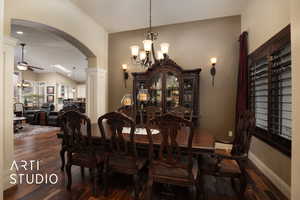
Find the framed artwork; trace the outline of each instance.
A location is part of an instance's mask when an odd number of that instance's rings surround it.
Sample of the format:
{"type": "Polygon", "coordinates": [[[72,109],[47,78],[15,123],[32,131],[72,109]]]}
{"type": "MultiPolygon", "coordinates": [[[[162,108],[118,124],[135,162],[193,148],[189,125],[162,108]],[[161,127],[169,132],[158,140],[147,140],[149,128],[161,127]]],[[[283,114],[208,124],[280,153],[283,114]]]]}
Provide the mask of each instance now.
{"type": "Polygon", "coordinates": [[[47,95],[47,103],[54,103],[54,95],[47,95]]]}
{"type": "Polygon", "coordinates": [[[54,86],[47,86],[47,94],[54,94],[54,86]]]}

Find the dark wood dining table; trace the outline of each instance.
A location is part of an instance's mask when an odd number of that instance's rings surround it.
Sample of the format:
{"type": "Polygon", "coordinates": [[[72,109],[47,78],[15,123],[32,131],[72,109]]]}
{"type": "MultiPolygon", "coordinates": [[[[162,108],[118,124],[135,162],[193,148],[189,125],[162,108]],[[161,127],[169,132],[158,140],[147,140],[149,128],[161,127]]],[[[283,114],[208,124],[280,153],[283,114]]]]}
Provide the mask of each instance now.
{"type": "MultiPolygon", "coordinates": [[[[192,130],[194,130],[194,136],[192,146],[193,155],[194,154],[213,153],[215,149],[215,140],[214,136],[208,133],[208,132],[197,127],[196,127],[192,130]]],[[[179,147],[185,149],[187,149],[188,139],[190,128],[188,127],[182,127],[178,133],[177,138],[177,142],[179,147]]],[[[134,138],[136,145],[138,149],[148,149],[149,144],[147,135],[135,134],[135,138],[134,138]]],[[[92,141],[92,143],[96,145],[100,145],[102,142],[100,131],[97,123],[91,125],[92,141]]],[[[159,147],[161,141],[159,132],[158,134],[153,134],[152,136],[154,147],[159,147]]],[[[58,138],[63,139],[63,133],[58,133],[57,136],[58,138]]],[[[105,131],[109,134],[105,136],[108,141],[110,137],[109,131],[105,131]]],[[[125,139],[129,139],[129,134],[124,134],[125,139]]],[[[155,129],[155,127],[151,128],[155,129]]]]}

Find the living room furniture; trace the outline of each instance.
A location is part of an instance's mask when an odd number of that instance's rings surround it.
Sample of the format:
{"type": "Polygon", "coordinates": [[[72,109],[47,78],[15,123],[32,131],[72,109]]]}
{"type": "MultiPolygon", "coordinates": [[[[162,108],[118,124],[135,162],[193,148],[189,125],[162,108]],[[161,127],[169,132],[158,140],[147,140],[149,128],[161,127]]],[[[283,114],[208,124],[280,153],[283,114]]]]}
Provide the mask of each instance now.
{"type": "Polygon", "coordinates": [[[24,121],[28,118],[24,117],[14,117],[13,120],[14,133],[15,133],[19,130],[17,129],[21,129],[24,127],[20,126],[18,126],[24,122],[22,121],[24,121]]]}
{"type": "Polygon", "coordinates": [[[138,72],[132,73],[133,79],[133,94],[134,104],[137,110],[141,110],[141,106],[138,101],[137,96],[141,87],[147,89],[150,96],[149,100],[145,106],[156,106],[161,108],[162,113],[166,113],[170,111],[175,107],[180,105],[181,106],[192,109],[193,113],[192,120],[196,125],[199,118],[199,76],[201,69],[188,70],[184,70],[172,60],[168,58],[167,58],[155,63],[145,72],[138,72]]]}
{"type": "Polygon", "coordinates": [[[161,183],[191,188],[192,197],[188,199],[196,200],[197,194],[197,184],[196,180],[198,173],[198,169],[197,162],[194,162],[193,157],[192,148],[194,133],[192,126],[192,122],[170,113],[168,113],[161,116],[155,118],[151,120],[151,124],[156,124],[160,132],[160,146],[157,157],[155,154],[153,144],[153,138],[152,133],[148,127],[146,128],[148,136],[149,144],[149,169],[147,187],[147,191],[146,200],[152,200],[152,187],[153,183],[161,183]],[[186,150],[184,151],[179,147],[178,142],[178,133],[182,127],[189,127],[190,129],[186,142],[186,150]]]}
{"type": "Polygon", "coordinates": [[[24,115],[24,110],[25,112],[24,105],[21,103],[15,103],[14,106],[14,114],[18,117],[23,117],[24,115]]]}
{"type": "Polygon", "coordinates": [[[238,122],[236,135],[233,142],[221,141],[216,141],[219,143],[232,144],[232,149],[230,152],[225,150],[220,149],[216,149],[214,155],[202,155],[200,160],[198,158],[199,166],[199,184],[201,187],[201,191],[205,198],[204,180],[203,179],[204,175],[209,175],[217,177],[226,177],[231,178],[233,188],[235,189],[235,179],[239,179],[240,183],[240,188],[239,195],[240,199],[244,199],[244,194],[246,189],[247,183],[247,173],[245,167],[245,163],[248,159],[248,154],[250,146],[252,134],[254,133],[255,129],[255,118],[253,112],[247,111],[238,116],[238,122]]]}
{"type": "Polygon", "coordinates": [[[94,146],[91,142],[91,124],[90,119],[86,116],[76,111],[68,111],[63,114],[60,118],[62,126],[63,134],[67,155],[67,161],[66,170],[68,179],[67,188],[69,190],[71,190],[72,182],[72,174],[71,169],[73,165],[80,166],[83,173],[84,167],[85,167],[90,169],[91,175],[93,179],[93,194],[96,195],[96,184],[97,179],[96,172],[102,163],[103,165],[104,157],[99,152],[99,150],[96,154],[96,150],[94,146]],[[85,132],[81,131],[85,128],[85,132]],[[85,137],[82,136],[85,135],[85,137]]]}
{"type": "Polygon", "coordinates": [[[108,131],[109,131],[111,135],[110,140],[110,145],[106,145],[106,151],[109,155],[104,165],[103,174],[104,192],[107,196],[107,187],[109,179],[108,178],[108,174],[112,172],[116,172],[125,174],[132,175],[134,182],[134,199],[139,199],[140,183],[140,173],[141,169],[145,166],[146,162],[146,158],[140,157],[136,148],[135,141],[135,122],[123,113],[117,112],[113,112],[105,114],[98,119],[98,123],[101,134],[101,137],[105,139],[108,131]],[[130,125],[129,141],[124,140],[124,134],[122,129],[128,125],[130,125]],[[103,123],[104,120],[107,120],[108,128],[104,128],[103,123]]]}

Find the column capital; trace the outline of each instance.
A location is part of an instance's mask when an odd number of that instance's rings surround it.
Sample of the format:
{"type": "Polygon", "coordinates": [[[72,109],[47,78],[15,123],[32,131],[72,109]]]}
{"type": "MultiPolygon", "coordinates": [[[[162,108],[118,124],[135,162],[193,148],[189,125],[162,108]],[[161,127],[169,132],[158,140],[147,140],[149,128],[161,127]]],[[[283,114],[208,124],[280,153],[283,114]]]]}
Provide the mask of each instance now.
{"type": "Polygon", "coordinates": [[[86,71],[88,74],[97,73],[105,73],[108,71],[106,69],[98,67],[88,67],[86,70],[86,71]]]}

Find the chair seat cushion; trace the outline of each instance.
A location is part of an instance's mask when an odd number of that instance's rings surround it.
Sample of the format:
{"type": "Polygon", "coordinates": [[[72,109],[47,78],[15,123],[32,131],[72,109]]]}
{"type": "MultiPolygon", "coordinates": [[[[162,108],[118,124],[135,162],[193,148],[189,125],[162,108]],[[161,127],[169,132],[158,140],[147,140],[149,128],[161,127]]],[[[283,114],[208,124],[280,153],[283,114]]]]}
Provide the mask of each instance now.
{"type": "Polygon", "coordinates": [[[192,173],[192,177],[189,177],[189,173],[187,168],[174,167],[165,165],[158,162],[153,162],[152,168],[153,170],[152,171],[154,178],[158,179],[171,180],[177,180],[181,182],[191,182],[191,183],[195,180],[196,180],[198,172],[198,165],[196,161],[194,160],[193,164],[192,173]]]}
{"type": "MultiPolygon", "coordinates": [[[[212,174],[216,173],[225,174],[241,174],[241,172],[240,168],[238,164],[235,160],[227,159],[223,159],[219,164],[219,169],[217,172],[216,169],[217,160],[214,156],[206,155],[207,156],[202,156],[201,164],[200,168],[202,171],[209,172],[212,174]]],[[[217,149],[215,152],[216,155],[220,155],[231,156],[230,152],[227,151],[222,149],[217,149]]]]}
{"type": "Polygon", "coordinates": [[[115,155],[111,154],[108,159],[110,168],[118,170],[118,169],[121,170],[123,169],[129,171],[137,171],[144,167],[146,163],[147,160],[144,158],[136,158],[136,159],[132,157],[119,155],[115,155]]]}

